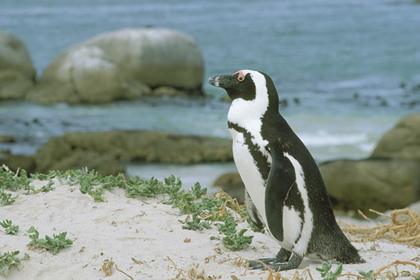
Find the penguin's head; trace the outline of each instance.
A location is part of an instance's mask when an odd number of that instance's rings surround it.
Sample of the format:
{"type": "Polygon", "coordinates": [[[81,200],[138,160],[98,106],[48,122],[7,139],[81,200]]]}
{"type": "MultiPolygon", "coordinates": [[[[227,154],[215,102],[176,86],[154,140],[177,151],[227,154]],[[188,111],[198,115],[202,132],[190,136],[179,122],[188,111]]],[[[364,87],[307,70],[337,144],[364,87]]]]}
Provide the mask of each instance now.
{"type": "Polygon", "coordinates": [[[241,99],[245,101],[253,101],[259,99],[269,100],[270,105],[278,108],[278,96],[272,79],[266,74],[262,72],[251,70],[241,70],[229,75],[214,76],[208,80],[211,85],[225,89],[229,97],[234,101],[237,99],[241,99]]]}
{"type": "Polygon", "coordinates": [[[255,95],[256,91],[255,84],[252,76],[252,72],[259,73],[255,71],[244,70],[240,70],[231,75],[225,75],[217,76],[210,78],[209,82],[211,85],[225,89],[230,98],[234,100],[237,98],[241,98],[245,100],[250,100],[255,99],[255,95]]]}

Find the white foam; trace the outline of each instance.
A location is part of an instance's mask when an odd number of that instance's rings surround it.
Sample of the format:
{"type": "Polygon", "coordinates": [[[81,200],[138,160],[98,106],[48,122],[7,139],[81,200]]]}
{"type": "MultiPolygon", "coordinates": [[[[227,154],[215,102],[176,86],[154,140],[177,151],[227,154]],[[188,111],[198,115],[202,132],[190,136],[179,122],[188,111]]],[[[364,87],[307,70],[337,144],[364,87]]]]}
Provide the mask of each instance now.
{"type": "Polygon", "coordinates": [[[345,132],[341,132],[340,134],[336,134],[330,133],[324,130],[320,130],[316,132],[311,134],[306,133],[299,135],[300,139],[308,146],[320,147],[320,146],[343,145],[353,144],[354,145],[361,144],[365,144],[368,140],[367,135],[362,133],[350,133],[346,134],[345,132]]]}

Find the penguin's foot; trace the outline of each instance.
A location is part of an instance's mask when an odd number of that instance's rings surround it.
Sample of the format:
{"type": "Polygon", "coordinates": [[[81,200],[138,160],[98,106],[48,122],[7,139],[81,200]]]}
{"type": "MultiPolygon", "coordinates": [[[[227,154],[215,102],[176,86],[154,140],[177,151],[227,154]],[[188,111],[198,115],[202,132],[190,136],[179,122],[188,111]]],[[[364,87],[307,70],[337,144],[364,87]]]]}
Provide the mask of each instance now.
{"type": "Polygon", "coordinates": [[[294,253],[290,258],[291,252],[284,250],[287,251],[283,253],[281,249],[275,258],[267,258],[261,259],[258,261],[249,261],[249,267],[252,269],[260,269],[265,270],[269,268],[275,271],[295,269],[299,267],[300,263],[302,262],[303,256],[298,255],[294,253]],[[287,255],[287,259],[283,259],[285,258],[287,255]]]}
{"type": "Polygon", "coordinates": [[[262,263],[266,264],[267,265],[274,263],[284,263],[288,262],[289,259],[292,253],[292,252],[287,250],[283,248],[281,248],[277,254],[275,258],[267,258],[259,259],[260,262],[256,261],[250,261],[249,263],[251,268],[254,269],[264,269],[264,265],[262,263]]]}
{"type": "Polygon", "coordinates": [[[287,262],[289,260],[292,253],[292,252],[287,250],[283,248],[281,248],[278,253],[277,252],[276,258],[278,261],[279,262],[287,262]]]}

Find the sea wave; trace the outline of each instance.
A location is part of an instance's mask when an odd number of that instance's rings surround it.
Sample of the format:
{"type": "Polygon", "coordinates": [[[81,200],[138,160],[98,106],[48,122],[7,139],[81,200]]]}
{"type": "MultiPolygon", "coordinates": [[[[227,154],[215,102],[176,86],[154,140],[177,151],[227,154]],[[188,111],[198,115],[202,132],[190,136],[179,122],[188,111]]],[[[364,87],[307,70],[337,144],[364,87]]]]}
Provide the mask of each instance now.
{"type": "Polygon", "coordinates": [[[363,144],[364,145],[368,144],[369,139],[367,134],[361,133],[332,133],[324,130],[320,130],[316,132],[311,134],[304,134],[300,135],[301,140],[307,145],[314,147],[328,146],[335,145],[333,146],[346,145],[359,145],[363,144]]]}

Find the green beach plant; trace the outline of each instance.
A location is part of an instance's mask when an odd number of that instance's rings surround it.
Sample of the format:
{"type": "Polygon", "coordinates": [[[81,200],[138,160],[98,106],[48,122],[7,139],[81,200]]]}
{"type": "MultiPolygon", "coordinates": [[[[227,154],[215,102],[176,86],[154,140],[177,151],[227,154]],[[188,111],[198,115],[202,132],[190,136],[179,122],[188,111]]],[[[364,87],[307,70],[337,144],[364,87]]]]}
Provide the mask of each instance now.
{"type": "Polygon", "coordinates": [[[196,212],[192,216],[191,220],[189,220],[190,216],[187,216],[187,219],[184,221],[180,220],[178,221],[185,225],[181,227],[184,229],[191,230],[203,230],[204,228],[208,229],[212,227],[208,221],[202,221],[196,212]]]}
{"type": "Polygon", "coordinates": [[[316,268],[316,270],[320,272],[322,277],[323,277],[323,280],[335,280],[341,275],[342,269],[342,264],[340,263],[334,271],[331,271],[332,267],[332,263],[331,261],[329,262],[323,262],[321,267],[316,268]]]}
{"type": "Polygon", "coordinates": [[[369,280],[373,280],[375,279],[374,275],[374,271],[372,270],[371,270],[367,272],[363,271],[359,271],[359,274],[365,278],[363,279],[369,280]]]}
{"type": "Polygon", "coordinates": [[[238,225],[235,221],[234,217],[230,216],[227,216],[224,221],[225,222],[218,225],[218,229],[220,233],[226,235],[222,239],[222,241],[229,250],[235,251],[242,250],[248,247],[252,242],[253,236],[245,236],[244,234],[248,229],[241,229],[238,233],[237,229],[237,225],[238,225]]]}
{"type": "Polygon", "coordinates": [[[21,262],[21,260],[27,260],[29,259],[29,255],[27,254],[26,253],[23,259],[20,259],[16,256],[21,252],[19,251],[9,251],[2,254],[0,254],[0,275],[8,276],[10,269],[14,266],[18,267],[21,262]]]}
{"type": "Polygon", "coordinates": [[[27,177],[27,172],[23,169],[15,173],[10,170],[7,166],[3,165],[0,169],[0,189],[5,190],[16,191],[20,189],[23,189],[28,191],[28,192],[32,189],[30,185],[31,180],[27,177]]]}
{"type": "Polygon", "coordinates": [[[0,200],[1,204],[6,205],[10,205],[14,203],[19,196],[20,195],[17,195],[13,197],[11,193],[5,193],[4,190],[0,189],[0,200]]]}
{"type": "Polygon", "coordinates": [[[30,248],[41,248],[45,249],[49,251],[54,255],[58,253],[61,249],[69,248],[73,243],[73,241],[69,239],[66,239],[67,232],[63,232],[57,235],[55,234],[54,233],[52,238],[46,234],[44,239],[39,238],[39,233],[32,225],[31,227],[27,232],[31,234],[29,236],[32,240],[31,242],[27,244],[30,248]]]}
{"type": "Polygon", "coordinates": [[[13,225],[11,220],[5,220],[2,222],[0,222],[0,224],[5,230],[6,234],[15,235],[16,235],[19,230],[19,226],[13,225]]]}

